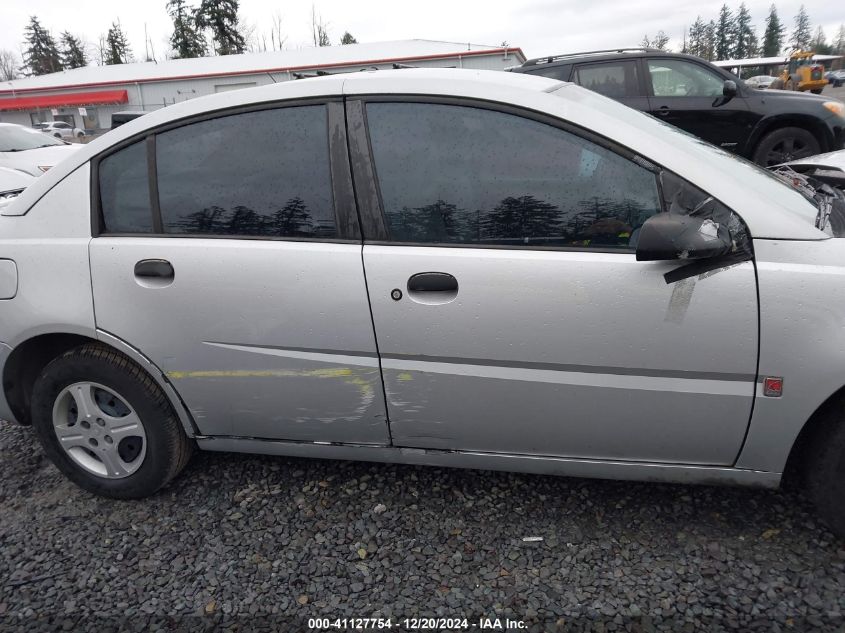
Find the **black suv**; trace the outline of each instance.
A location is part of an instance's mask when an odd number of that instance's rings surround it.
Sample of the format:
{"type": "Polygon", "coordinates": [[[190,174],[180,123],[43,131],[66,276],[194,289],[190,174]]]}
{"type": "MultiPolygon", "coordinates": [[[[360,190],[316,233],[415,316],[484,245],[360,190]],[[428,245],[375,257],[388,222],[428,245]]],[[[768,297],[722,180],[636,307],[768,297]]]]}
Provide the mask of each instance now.
{"type": "Polygon", "coordinates": [[[767,166],[842,148],[845,134],[845,107],[841,102],[810,94],[780,90],[758,90],[748,87],[734,75],[697,57],[651,49],[638,48],[595,51],[532,59],[510,71],[540,75],[564,81],[570,81],[658,117],[716,145],[751,159],[760,165],[767,166]]]}

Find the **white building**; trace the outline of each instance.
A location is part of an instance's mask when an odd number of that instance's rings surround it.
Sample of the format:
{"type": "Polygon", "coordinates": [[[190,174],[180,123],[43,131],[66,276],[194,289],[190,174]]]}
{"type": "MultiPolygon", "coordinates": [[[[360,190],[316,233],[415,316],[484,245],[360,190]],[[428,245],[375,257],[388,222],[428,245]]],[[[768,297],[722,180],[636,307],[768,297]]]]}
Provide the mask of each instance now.
{"type": "Polygon", "coordinates": [[[525,56],[519,47],[498,47],[425,40],[398,41],[200,58],[103,66],[92,66],[0,83],[0,121],[29,125],[44,121],[60,120],[91,132],[110,128],[112,112],[130,110],[149,111],[178,102],[212,93],[295,79],[299,75],[351,72],[374,68],[385,69],[397,64],[425,67],[449,67],[499,70],[525,62],[525,56]]]}

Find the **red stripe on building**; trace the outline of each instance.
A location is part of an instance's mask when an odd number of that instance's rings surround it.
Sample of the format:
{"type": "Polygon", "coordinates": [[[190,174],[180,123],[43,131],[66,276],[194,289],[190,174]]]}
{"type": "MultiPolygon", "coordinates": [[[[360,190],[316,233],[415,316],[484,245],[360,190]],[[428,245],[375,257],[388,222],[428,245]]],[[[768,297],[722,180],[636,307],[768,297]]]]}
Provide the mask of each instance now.
{"type": "Polygon", "coordinates": [[[106,91],[67,93],[67,94],[24,97],[18,97],[10,99],[0,99],[0,110],[23,110],[43,108],[51,108],[67,106],[82,106],[104,104],[120,104],[128,102],[127,90],[111,90],[106,91]]]}

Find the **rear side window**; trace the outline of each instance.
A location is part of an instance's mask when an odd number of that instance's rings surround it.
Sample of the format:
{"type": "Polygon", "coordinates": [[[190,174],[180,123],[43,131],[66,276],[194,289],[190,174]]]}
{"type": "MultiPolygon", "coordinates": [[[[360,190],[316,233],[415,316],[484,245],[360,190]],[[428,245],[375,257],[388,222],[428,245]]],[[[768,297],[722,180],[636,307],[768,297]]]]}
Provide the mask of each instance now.
{"type": "Polygon", "coordinates": [[[618,61],[576,66],[574,81],[580,85],[593,91],[612,98],[616,98],[640,96],[639,83],[637,73],[637,62],[632,60],[622,60],[618,61]]]}
{"type": "Polygon", "coordinates": [[[152,233],[152,218],[145,141],[139,141],[108,156],[101,161],[98,168],[99,174],[100,201],[103,217],[103,230],[107,233],[152,233]]]}
{"type": "Polygon", "coordinates": [[[534,74],[562,81],[569,81],[572,66],[570,64],[556,65],[541,64],[534,67],[529,71],[526,71],[530,74],[534,74]]]}
{"type": "Polygon", "coordinates": [[[366,110],[375,164],[391,241],[401,242],[528,246],[605,247],[630,248],[631,239],[646,219],[661,210],[656,177],[651,171],[595,143],[555,127],[515,115],[471,107],[420,103],[369,103],[366,110]]]}
{"type": "Polygon", "coordinates": [[[326,107],[318,105],[285,108],[232,115],[187,125],[156,135],[158,187],[163,229],[166,233],[274,237],[331,238],[337,235],[330,174],[326,107]]]}

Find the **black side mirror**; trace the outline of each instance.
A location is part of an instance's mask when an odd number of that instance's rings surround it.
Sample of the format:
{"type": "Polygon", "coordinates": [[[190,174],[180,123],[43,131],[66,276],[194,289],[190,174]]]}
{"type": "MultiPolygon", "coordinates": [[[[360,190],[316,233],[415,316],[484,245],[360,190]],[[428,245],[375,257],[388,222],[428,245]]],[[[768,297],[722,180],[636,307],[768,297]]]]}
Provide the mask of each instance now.
{"type": "Polygon", "coordinates": [[[735,97],[738,92],[738,88],[736,82],[732,80],[725,80],[723,84],[723,96],[730,98],[735,97]]]}
{"type": "Polygon", "coordinates": [[[709,219],[674,213],[660,213],[649,218],[640,228],[636,250],[636,260],[641,261],[702,259],[716,257],[729,254],[733,249],[733,242],[728,228],[709,219]]]}

